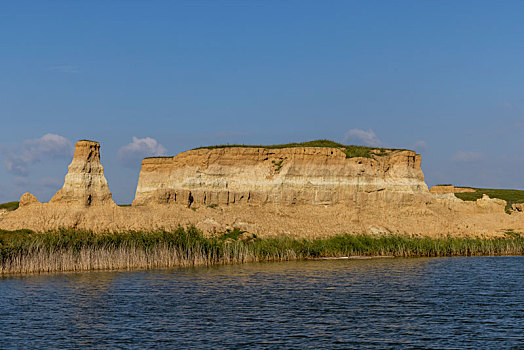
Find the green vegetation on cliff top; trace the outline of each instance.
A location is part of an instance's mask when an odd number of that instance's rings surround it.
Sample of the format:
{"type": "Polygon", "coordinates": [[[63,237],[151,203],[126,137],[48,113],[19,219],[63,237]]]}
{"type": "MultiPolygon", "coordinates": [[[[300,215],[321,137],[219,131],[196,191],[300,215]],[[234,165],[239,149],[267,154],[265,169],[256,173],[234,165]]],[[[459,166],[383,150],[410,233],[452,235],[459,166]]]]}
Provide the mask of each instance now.
{"type": "Polygon", "coordinates": [[[207,146],[196,148],[197,149],[207,149],[230,148],[238,147],[255,148],[278,149],[288,148],[309,147],[339,148],[345,153],[347,158],[362,157],[371,158],[373,155],[378,156],[382,156],[386,155],[391,151],[400,150],[402,149],[392,149],[372,147],[349,145],[345,145],[329,140],[322,139],[299,143],[294,143],[274,145],[243,145],[239,144],[229,145],[223,145],[207,146]]]}
{"type": "Polygon", "coordinates": [[[0,210],[3,209],[7,209],[7,211],[12,211],[18,209],[19,205],[19,202],[15,201],[11,202],[9,202],[0,204],[0,210]]]}
{"type": "Polygon", "coordinates": [[[497,198],[507,201],[506,210],[507,211],[511,208],[512,204],[524,203],[524,190],[504,189],[492,189],[478,188],[459,186],[465,188],[470,188],[476,190],[473,192],[455,193],[455,196],[460,199],[467,201],[474,201],[478,199],[482,198],[483,194],[487,195],[491,198],[497,198]]]}
{"type": "MultiPolygon", "coordinates": [[[[320,139],[322,140],[317,140],[299,143],[295,143],[272,145],[255,145],[233,144],[206,146],[196,148],[193,150],[200,149],[209,149],[232,148],[256,148],[275,149],[292,148],[313,147],[336,148],[340,149],[345,153],[347,158],[362,157],[370,158],[374,156],[383,156],[392,151],[403,150],[406,149],[392,149],[372,147],[349,145],[345,145],[329,140],[320,139]]],[[[149,158],[172,158],[170,157],[146,157],[149,158]]]]}

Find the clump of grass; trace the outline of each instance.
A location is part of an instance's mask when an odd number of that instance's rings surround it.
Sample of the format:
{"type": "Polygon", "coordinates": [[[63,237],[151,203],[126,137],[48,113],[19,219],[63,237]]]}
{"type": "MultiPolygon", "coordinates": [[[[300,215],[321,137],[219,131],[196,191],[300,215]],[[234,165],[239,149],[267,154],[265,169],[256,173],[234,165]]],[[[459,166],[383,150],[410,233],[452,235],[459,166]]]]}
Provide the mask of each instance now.
{"type": "Polygon", "coordinates": [[[513,238],[518,238],[522,236],[522,234],[523,233],[514,231],[514,229],[508,229],[504,231],[504,233],[505,235],[513,238]]]}
{"type": "Polygon", "coordinates": [[[402,149],[395,149],[377,148],[352,145],[344,145],[330,140],[320,139],[322,140],[317,140],[300,143],[294,143],[274,145],[244,145],[240,144],[224,145],[207,146],[196,148],[194,149],[208,149],[231,148],[236,148],[240,147],[247,148],[255,148],[278,149],[288,148],[307,147],[315,147],[338,148],[342,150],[346,155],[347,158],[360,157],[371,158],[374,156],[384,156],[390,154],[391,151],[404,150],[402,149]]]}
{"type": "Polygon", "coordinates": [[[180,266],[223,264],[264,261],[275,261],[358,255],[412,257],[495,255],[524,255],[524,237],[519,234],[509,234],[504,238],[483,239],[475,238],[416,238],[392,235],[379,237],[366,235],[343,235],[322,239],[295,239],[286,237],[261,239],[238,229],[230,230],[221,235],[206,238],[201,231],[191,227],[169,231],[106,233],[96,234],[91,232],[68,230],[53,231],[45,233],[35,233],[29,230],[9,231],[0,231],[0,274],[59,271],[70,271],[112,269],[138,269],[180,266]]]}
{"type": "Polygon", "coordinates": [[[223,241],[226,240],[238,240],[243,238],[244,233],[246,233],[247,232],[239,229],[239,228],[238,228],[231,229],[227,229],[226,232],[218,236],[218,239],[223,241]]]}
{"type": "Polygon", "coordinates": [[[12,201],[14,202],[9,202],[0,204],[0,211],[1,209],[5,209],[8,211],[12,211],[18,209],[19,205],[19,202],[17,201],[12,201]]]}
{"type": "Polygon", "coordinates": [[[283,159],[281,159],[278,161],[273,160],[272,163],[273,164],[275,168],[274,169],[275,172],[279,172],[283,165],[283,159]]]}
{"type": "Polygon", "coordinates": [[[482,198],[483,194],[487,195],[491,198],[496,198],[504,200],[507,202],[506,208],[505,209],[507,213],[511,213],[511,208],[513,204],[524,203],[524,190],[504,189],[490,189],[480,188],[464,187],[469,188],[476,190],[473,192],[455,193],[455,196],[460,199],[467,201],[475,201],[478,199],[482,198]]]}
{"type": "Polygon", "coordinates": [[[218,205],[219,204],[213,203],[206,206],[209,208],[214,209],[218,207],[218,205]]]}

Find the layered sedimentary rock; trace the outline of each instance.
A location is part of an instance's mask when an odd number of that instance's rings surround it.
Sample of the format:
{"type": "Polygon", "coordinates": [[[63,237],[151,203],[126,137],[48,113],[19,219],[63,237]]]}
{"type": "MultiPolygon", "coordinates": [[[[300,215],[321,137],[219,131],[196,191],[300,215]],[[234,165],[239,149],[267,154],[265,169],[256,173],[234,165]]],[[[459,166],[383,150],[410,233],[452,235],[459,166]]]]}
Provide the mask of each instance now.
{"type": "Polygon", "coordinates": [[[476,190],[472,188],[464,187],[456,187],[452,185],[436,185],[430,188],[430,192],[436,194],[459,193],[476,192],[476,190]]]}
{"type": "Polygon", "coordinates": [[[142,164],[139,182],[133,207],[119,207],[114,205],[100,162],[99,144],[91,141],[79,141],[63,187],[49,203],[41,203],[32,195],[26,192],[20,200],[20,208],[15,211],[0,213],[0,229],[12,230],[26,228],[38,231],[68,228],[96,231],[108,231],[170,229],[193,224],[210,235],[236,227],[262,237],[286,236],[299,237],[323,237],[345,233],[354,234],[405,234],[431,236],[503,236],[508,229],[524,233],[524,205],[516,203],[510,216],[505,211],[506,201],[486,197],[466,203],[451,193],[429,193],[420,166],[420,156],[411,151],[383,150],[370,152],[369,157],[348,158],[340,148],[301,147],[277,149],[255,148],[228,148],[202,149],[185,152],[175,157],[145,159],[142,164]]]}
{"type": "Polygon", "coordinates": [[[214,204],[227,205],[247,203],[254,204],[276,203],[281,204],[330,205],[359,202],[359,196],[371,193],[386,192],[393,194],[412,194],[428,192],[420,166],[421,156],[412,151],[396,150],[371,152],[369,157],[348,158],[340,148],[314,147],[302,147],[275,149],[239,147],[232,148],[199,149],[184,152],[174,157],[164,158],[147,158],[143,161],[134,202],[135,206],[143,205],[176,203],[190,206],[194,204],[210,205],[214,204]]]}
{"type": "Polygon", "coordinates": [[[82,140],[76,143],[73,159],[69,166],[63,187],[51,199],[50,203],[55,204],[77,205],[87,207],[95,205],[114,205],[107,181],[104,175],[104,171],[100,161],[100,143],[92,141],[82,140]]]}

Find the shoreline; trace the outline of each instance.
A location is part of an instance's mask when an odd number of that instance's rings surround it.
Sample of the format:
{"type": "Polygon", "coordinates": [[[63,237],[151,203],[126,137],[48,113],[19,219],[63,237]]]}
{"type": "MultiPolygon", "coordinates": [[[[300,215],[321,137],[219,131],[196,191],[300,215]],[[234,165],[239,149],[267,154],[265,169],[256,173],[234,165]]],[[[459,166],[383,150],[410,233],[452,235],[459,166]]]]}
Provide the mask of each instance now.
{"type": "Polygon", "coordinates": [[[256,261],[237,263],[232,263],[228,264],[220,263],[209,265],[181,265],[147,268],[148,267],[103,269],[77,270],[50,271],[28,272],[22,272],[0,273],[0,279],[14,277],[37,276],[61,274],[88,273],[86,272],[127,272],[150,271],[160,271],[181,268],[198,268],[236,265],[251,264],[266,264],[292,262],[309,262],[349,260],[361,261],[361,260],[404,259],[423,259],[456,258],[486,258],[519,257],[524,257],[524,253],[516,255],[515,254],[493,255],[471,255],[467,256],[463,255],[449,256],[414,256],[410,257],[384,256],[365,256],[343,257],[309,258],[290,260],[256,261]]]}
{"type": "Polygon", "coordinates": [[[289,261],[294,260],[355,260],[377,258],[416,257],[490,256],[524,255],[524,237],[519,233],[513,233],[504,238],[464,238],[454,237],[436,238],[393,235],[374,236],[368,235],[341,235],[319,239],[296,239],[287,237],[273,238],[260,238],[237,229],[210,237],[205,237],[202,232],[194,227],[183,228],[172,231],[102,233],[68,230],[51,231],[46,233],[36,233],[29,230],[9,231],[0,231],[0,276],[32,273],[85,271],[94,270],[131,270],[165,268],[184,266],[206,266],[255,262],[289,261]]]}

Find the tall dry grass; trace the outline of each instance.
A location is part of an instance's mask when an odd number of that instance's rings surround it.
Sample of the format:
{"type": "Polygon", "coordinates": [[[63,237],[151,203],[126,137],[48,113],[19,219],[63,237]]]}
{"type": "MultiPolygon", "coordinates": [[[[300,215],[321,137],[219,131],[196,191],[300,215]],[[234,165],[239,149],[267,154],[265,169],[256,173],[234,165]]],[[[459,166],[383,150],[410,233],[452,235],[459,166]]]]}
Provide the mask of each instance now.
{"type": "Polygon", "coordinates": [[[0,274],[63,271],[103,270],[126,269],[148,269],[181,266],[224,264],[264,261],[276,261],[357,255],[376,256],[392,255],[401,257],[434,256],[513,255],[524,255],[524,237],[514,231],[505,238],[487,239],[457,238],[413,238],[405,236],[386,236],[378,237],[363,235],[343,235],[329,238],[309,240],[305,239],[277,238],[259,239],[235,230],[216,237],[208,238],[193,227],[171,231],[114,233],[98,234],[79,231],[63,230],[38,234],[28,230],[12,231],[0,231],[0,274]]]}

